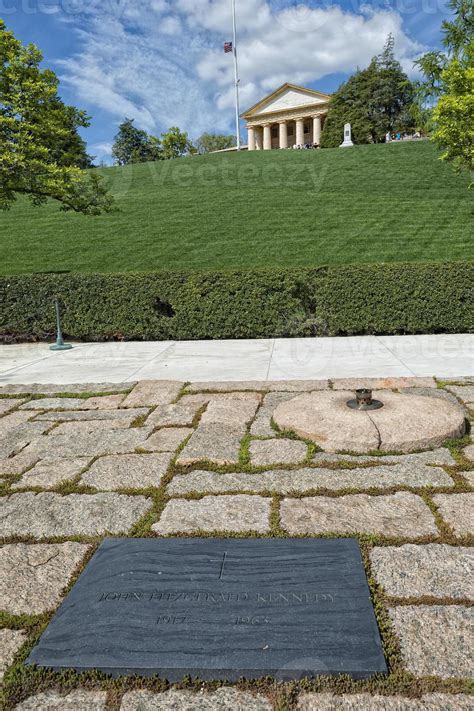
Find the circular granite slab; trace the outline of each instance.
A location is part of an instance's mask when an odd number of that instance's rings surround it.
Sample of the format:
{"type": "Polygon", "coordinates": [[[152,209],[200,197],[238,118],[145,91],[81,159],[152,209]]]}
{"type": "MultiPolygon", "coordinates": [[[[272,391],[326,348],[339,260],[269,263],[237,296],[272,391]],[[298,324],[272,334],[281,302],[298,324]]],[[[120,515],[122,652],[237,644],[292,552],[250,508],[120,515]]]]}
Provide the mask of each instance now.
{"type": "Polygon", "coordinates": [[[346,402],[355,396],[351,391],[323,391],[303,394],[280,404],[274,412],[273,419],[280,429],[291,431],[318,444],[322,449],[329,452],[348,451],[363,453],[373,450],[393,451],[406,453],[440,446],[449,439],[463,436],[465,430],[465,415],[461,408],[446,400],[426,396],[399,394],[388,391],[374,391],[373,397],[383,402],[385,407],[374,411],[359,411],[348,408],[346,402]]]}

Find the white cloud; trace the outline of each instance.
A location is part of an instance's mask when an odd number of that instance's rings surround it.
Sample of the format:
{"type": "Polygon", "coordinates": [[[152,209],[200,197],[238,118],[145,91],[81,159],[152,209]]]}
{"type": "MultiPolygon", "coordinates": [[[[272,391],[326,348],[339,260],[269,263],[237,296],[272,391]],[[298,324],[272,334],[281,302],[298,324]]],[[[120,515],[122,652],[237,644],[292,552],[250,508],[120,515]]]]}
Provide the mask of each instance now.
{"type": "MultiPolygon", "coordinates": [[[[223,0],[135,0],[121,3],[121,13],[107,11],[107,2],[101,5],[100,15],[83,16],[79,35],[82,48],[78,55],[63,61],[64,79],[76,90],[79,100],[110,112],[116,122],[128,116],[135,119],[138,125],[156,134],[174,124],[186,130],[194,137],[207,130],[233,131],[233,64],[231,55],[223,53],[223,42],[232,38],[230,2],[223,0]]],[[[361,5],[358,11],[345,11],[337,4],[323,4],[315,8],[310,2],[296,4],[287,0],[239,0],[237,7],[242,108],[249,106],[284,82],[313,84],[326,75],[340,72],[349,73],[368,64],[372,56],[379,53],[390,31],[396,38],[396,54],[406,70],[412,71],[412,62],[423,48],[405,33],[401,16],[396,11],[361,5]]]]}

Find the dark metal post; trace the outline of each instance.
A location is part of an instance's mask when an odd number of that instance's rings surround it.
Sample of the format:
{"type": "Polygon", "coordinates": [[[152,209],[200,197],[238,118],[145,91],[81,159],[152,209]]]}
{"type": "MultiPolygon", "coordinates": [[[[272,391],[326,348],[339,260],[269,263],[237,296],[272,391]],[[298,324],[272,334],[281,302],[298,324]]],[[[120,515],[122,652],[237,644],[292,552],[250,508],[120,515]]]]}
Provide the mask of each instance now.
{"type": "Polygon", "coordinates": [[[56,343],[50,346],[50,350],[56,351],[67,350],[72,348],[71,344],[64,343],[62,333],[60,313],[60,307],[59,302],[56,298],[55,303],[56,318],[57,330],[57,336],[56,343]]]}

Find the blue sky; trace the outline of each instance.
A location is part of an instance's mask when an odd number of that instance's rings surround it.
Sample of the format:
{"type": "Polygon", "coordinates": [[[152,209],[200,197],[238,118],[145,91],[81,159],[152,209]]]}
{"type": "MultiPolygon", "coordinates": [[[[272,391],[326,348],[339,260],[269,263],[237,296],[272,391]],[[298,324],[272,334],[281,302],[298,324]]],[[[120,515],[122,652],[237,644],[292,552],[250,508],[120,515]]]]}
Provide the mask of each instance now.
{"type": "MultiPolygon", "coordinates": [[[[92,118],[92,126],[83,132],[89,151],[100,159],[110,161],[110,148],[119,123],[125,116],[134,118],[137,125],[157,135],[176,124],[195,138],[205,131],[234,132],[233,69],[232,57],[223,53],[223,42],[232,39],[231,0],[0,0],[0,16],[22,41],[36,43],[44,53],[44,65],[53,68],[61,79],[61,94],[64,100],[88,111],[92,118]]],[[[397,56],[408,73],[414,76],[413,61],[426,50],[440,46],[442,20],[449,16],[444,0],[377,0],[371,3],[355,0],[332,1],[326,0],[237,0],[242,110],[251,105],[286,81],[331,92],[358,66],[366,66],[372,56],[380,51],[389,32],[395,36],[397,56]]]]}

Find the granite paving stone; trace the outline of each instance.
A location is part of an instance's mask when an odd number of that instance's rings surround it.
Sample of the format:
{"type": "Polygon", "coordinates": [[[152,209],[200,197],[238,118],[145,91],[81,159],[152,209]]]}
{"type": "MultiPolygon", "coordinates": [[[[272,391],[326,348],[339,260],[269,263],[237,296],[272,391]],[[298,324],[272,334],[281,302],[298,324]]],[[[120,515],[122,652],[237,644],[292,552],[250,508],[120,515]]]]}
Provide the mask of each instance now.
{"type": "Polygon", "coordinates": [[[388,608],[395,632],[399,638],[404,665],[408,671],[417,676],[437,676],[443,678],[470,678],[473,673],[472,657],[466,652],[474,646],[474,609],[461,606],[418,605],[388,608]]]}
{"type": "Polygon", "coordinates": [[[150,415],[147,420],[147,424],[151,424],[155,426],[191,426],[198,412],[202,406],[201,403],[185,402],[181,401],[163,406],[158,406],[150,415]]]}
{"type": "Polygon", "coordinates": [[[193,431],[193,428],[179,427],[169,427],[158,430],[149,436],[142,446],[142,449],[149,451],[162,452],[174,452],[193,431]]]}
{"type": "Polygon", "coordinates": [[[295,395],[291,392],[273,392],[268,394],[264,397],[262,405],[258,411],[256,416],[251,426],[250,433],[255,436],[275,437],[276,433],[271,424],[271,420],[275,409],[281,403],[293,398],[295,395]]]}
{"type": "Polygon", "coordinates": [[[232,426],[213,423],[211,424],[200,424],[177,458],[177,464],[185,466],[201,461],[208,461],[220,465],[226,465],[237,464],[239,460],[240,443],[246,432],[245,426],[232,426]]]}
{"type": "Polygon", "coordinates": [[[0,681],[2,681],[5,671],[13,662],[15,655],[17,652],[27,639],[27,634],[20,630],[15,630],[4,628],[0,629],[0,681]]]}
{"type": "Polygon", "coordinates": [[[436,506],[437,506],[442,517],[451,527],[456,535],[460,536],[473,534],[474,530],[474,493],[461,493],[457,494],[439,494],[432,497],[436,506]]]}
{"type": "Polygon", "coordinates": [[[0,400],[0,417],[1,417],[14,410],[20,406],[24,401],[24,399],[12,398],[5,398],[0,400]]]}
{"type": "Polygon", "coordinates": [[[453,694],[437,693],[425,694],[419,699],[409,698],[401,696],[382,696],[377,694],[371,695],[367,693],[335,695],[326,693],[306,693],[299,696],[297,707],[298,711],[472,711],[472,696],[465,694],[453,694]]]}
{"type": "Polygon", "coordinates": [[[258,401],[254,400],[241,400],[228,398],[230,399],[215,399],[211,400],[201,418],[201,425],[216,424],[220,424],[239,427],[247,425],[254,416],[258,406],[258,401]]]}
{"type": "Polygon", "coordinates": [[[149,412],[149,408],[131,408],[124,410],[83,410],[50,411],[38,414],[34,419],[35,422],[41,421],[60,422],[72,421],[76,422],[89,421],[106,421],[111,423],[117,421],[122,421],[131,424],[136,418],[145,416],[149,412]]]}
{"type": "Polygon", "coordinates": [[[120,405],[124,408],[163,405],[169,404],[178,397],[184,383],[177,381],[163,381],[145,380],[139,382],[120,405]]]}
{"type": "Polygon", "coordinates": [[[251,442],[249,448],[251,464],[255,466],[263,466],[282,463],[281,464],[301,463],[306,458],[308,451],[308,447],[304,442],[288,439],[279,438],[268,440],[255,440],[251,442]]]}
{"type": "Polygon", "coordinates": [[[88,432],[72,433],[53,436],[41,437],[34,439],[25,451],[29,454],[36,455],[42,458],[66,458],[88,456],[92,457],[108,454],[131,453],[142,445],[150,433],[150,428],[143,427],[124,430],[106,430],[94,432],[88,432]]]}
{"type": "Polygon", "coordinates": [[[45,459],[40,461],[31,469],[26,472],[19,481],[11,485],[11,489],[22,489],[32,487],[41,487],[47,489],[54,488],[63,482],[74,478],[90,463],[91,459],[78,457],[78,458],[54,460],[45,459]]]}
{"type": "Polygon", "coordinates": [[[0,435],[2,436],[11,431],[16,429],[22,425],[29,422],[30,419],[35,415],[32,413],[20,411],[18,410],[5,415],[0,418],[0,435]]]}
{"type": "Polygon", "coordinates": [[[0,459],[0,476],[5,476],[21,474],[22,473],[34,465],[39,459],[35,456],[26,454],[23,452],[22,452],[10,458],[0,459]]]}
{"type": "Polygon", "coordinates": [[[455,385],[446,386],[446,389],[451,392],[463,402],[466,404],[470,405],[474,404],[474,385],[467,385],[459,386],[455,385]]]}
{"type": "MultiPolygon", "coordinates": [[[[33,441],[49,429],[50,424],[42,422],[28,422],[2,433],[0,426],[0,458],[9,458],[19,453],[33,441]]],[[[31,450],[27,455],[32,455],[31,450]]]]}
{"type": "Polygon", "coordinates": [[[12,544],[3,546],[0,550],[0,596],[2,608],[14,615],[28,614],[30,615],[39,614],[55,608],[61,600],[61,592],[68,584],[71,577],[86,554],[88,549],[87,545],[74,542],[67,542],[60,544],[12,544]]]}
{"type": "Polygon", "coordinates": [[[254,531],[262,533],[268,532],[271,499],[257,496],[243,495],[233,496],[207,496],[199,500],[190,501],[179,499],[170,500],[166,505],[159,522],[152,526],[152,530],[159,535],[166,535],[176,533],[191,533],[197,531],[220,531],[241,532],[254,531]]]}
{"type": "Polygon", "coordinates": [[[200,470],[175,476],[169,485],[167,490],[170,495],[206,492],[214,493],[236,491],[270,492],[288,494],[294,491],[301,493],[317,489],[326,489],[336,491],[346,489],[391,488],[395,486],[426,487],[437,487],[455,486],[453,481],[441,468],[415,467],[408,469],[400,465],[390,467],[378,467],[338,470],[314,468],[305,468],[294,470],[272,470],[253,474],[245,473],[218,473],[200,470]]]}
{"type": "Polygon", "coordinates": [[[84,406],[83,404],[84,409],[93,410],[112,410],[118,408],[126,397],[126,394],[113,394],[111,395],[94,396],[83,400],[84,406]]]}
{"type": "Polygon", "coordinates": [[[463,456],[471,462],[474,462],[474,444],[470,444],[463,449],[463,456]]]}
{"type": "Polygon", "coordinates": [[[269,700],[261,694],[255,694],[228,687],[222,687],[212,692],[198,691],[198,692],[176,689],[171,689],[162,693],[156,693],[146,690],[140,690],[124,693],[119,711],[270,711],[273,707],[269,700]]]}
{"type": "Polygon", "coordinates": [[[138,454],[105,456],[98,459],[92,464],[89,470],[82,475],[81,483],[87,486],[92,486],[99,490],[110,491],[127,488],[136,489],[160,486],[162,478],[166,472],[172,457],[168,452],[159,454],[138,454]]]}
{"type": "Polygon", "coordinates": [[[136,384],[135,382],[124,382],[122,383],[106,383],[56,384],[43,384],[39,383],[33,384],[11,384],[0,386],[0,395],[36,394],[53,395],[66,393],[71,394],[96,393],[113,393],[126,392],[132,389],[136,384]]]}
{"type": "Polygon", "coordinates": [[[465,471],[461,473],[463,477],[467,480],[468,484],[472,487],[474,487],[474,471],[465,471]]]}
{"type": "Polygon", "coordinates": [[[247,391],[273,391],[302,392],[329,389],[329,380],[299,380],[283,381],[215,381],[211,382],[201,381],[194,382],[187,386],[187,392],[213,391],[218,392],[247,391]]]}
{"type": "Polygon", "coordinates": [[[58,398],[40,398],[31,400],[21,405],[20,410],[54,410],[67,409],[71,410],[78,409],[85,409],[85,400],[81,398],[57,397],[58,398]]]}
{"type": "Polygon", "coordinates": [[[413,387],[408,388],[404,388],[399,391],[401,394],[412,395],[418,395],[441,399],[445,400],[459,406],[459,402],[455,396],[451,393],[443,389],[433,388],[413,387]]]}
{"type": "Polygon", "coordinates": [[[401,455],[379,455],[375,454],[361,455],[334,454],[325,452],[317,452],[314,456],[312,461],[316,463],[356,463],[364,464],[368,463],[387,464],[403,464],[408,467],[413,466],[419,467],[422,465],[445,465],[449,466],[457,464],[455,460],[452,456],[447,448],[440,448],[423,452],[401,455]]]}
{"type": "Polygon", "coordinates": [[[124,429],[128,429],[133,421],[130,417],[129,419],[105,419],[91,420],[69,421],[61,422],[48,433],[52,436],[65,435],[71,435],[87,433],[94,433],[100,431],[106,431],[124,429]]]}
{"type": "Polygon", "coordinates": [[[333,390],[348,390],[353,392],[357,389],[362,388],[368,388],[374,390],[381,390],[383,389],[390,390],[413,387],[436,388],[437,385],[433,377],[398,377],[376,378],[364,378],[350,378],[334,379],[331,381],[333,390]]]}
{"type": "Polygon", "coordinates": [[[105,711],[106,707],[107,691],[90,691],[82,689],[77,689],[66,694],[53,690],[42,692],[36,695],[29,697],[15,706],[13,711],[105,711]]]}
{"type": "Polygon", "coordinates": [[[365,533],[383,535],[389,537],[415,538],[430,535],[438,535],[438,530],[430,510],[419,496],[406,492],[399,492],[390,495],[372,496],[364,494],[349,495],[338,497],[311,497],[299,499],[284,499],[281,505],[281,526],[291,534],[350,533],[365,533]]]}
{"type": "Polygon", "coordinates": [[[398,547],[375,547],[370,554],[372,568],[378,583],[382,585],[388,595],[401,598],[430,596],[429,597],[474,600],[474,549],[443,544],[414,545],[408,544],[398,547]]]}
{"type": "Polygon", "coordinates": [[[39,539],[56,536],[117,534],[127,532],[138,519],[152,508],[152,501],[142,496],[129,496],[112,493],[103,493],[91,495],[71,494],[64,496],[49,492],[36,494],[31,492],[14,494],[9,497],[3,497],[0,501],[0,536],[31,536],[39,539]]]}

